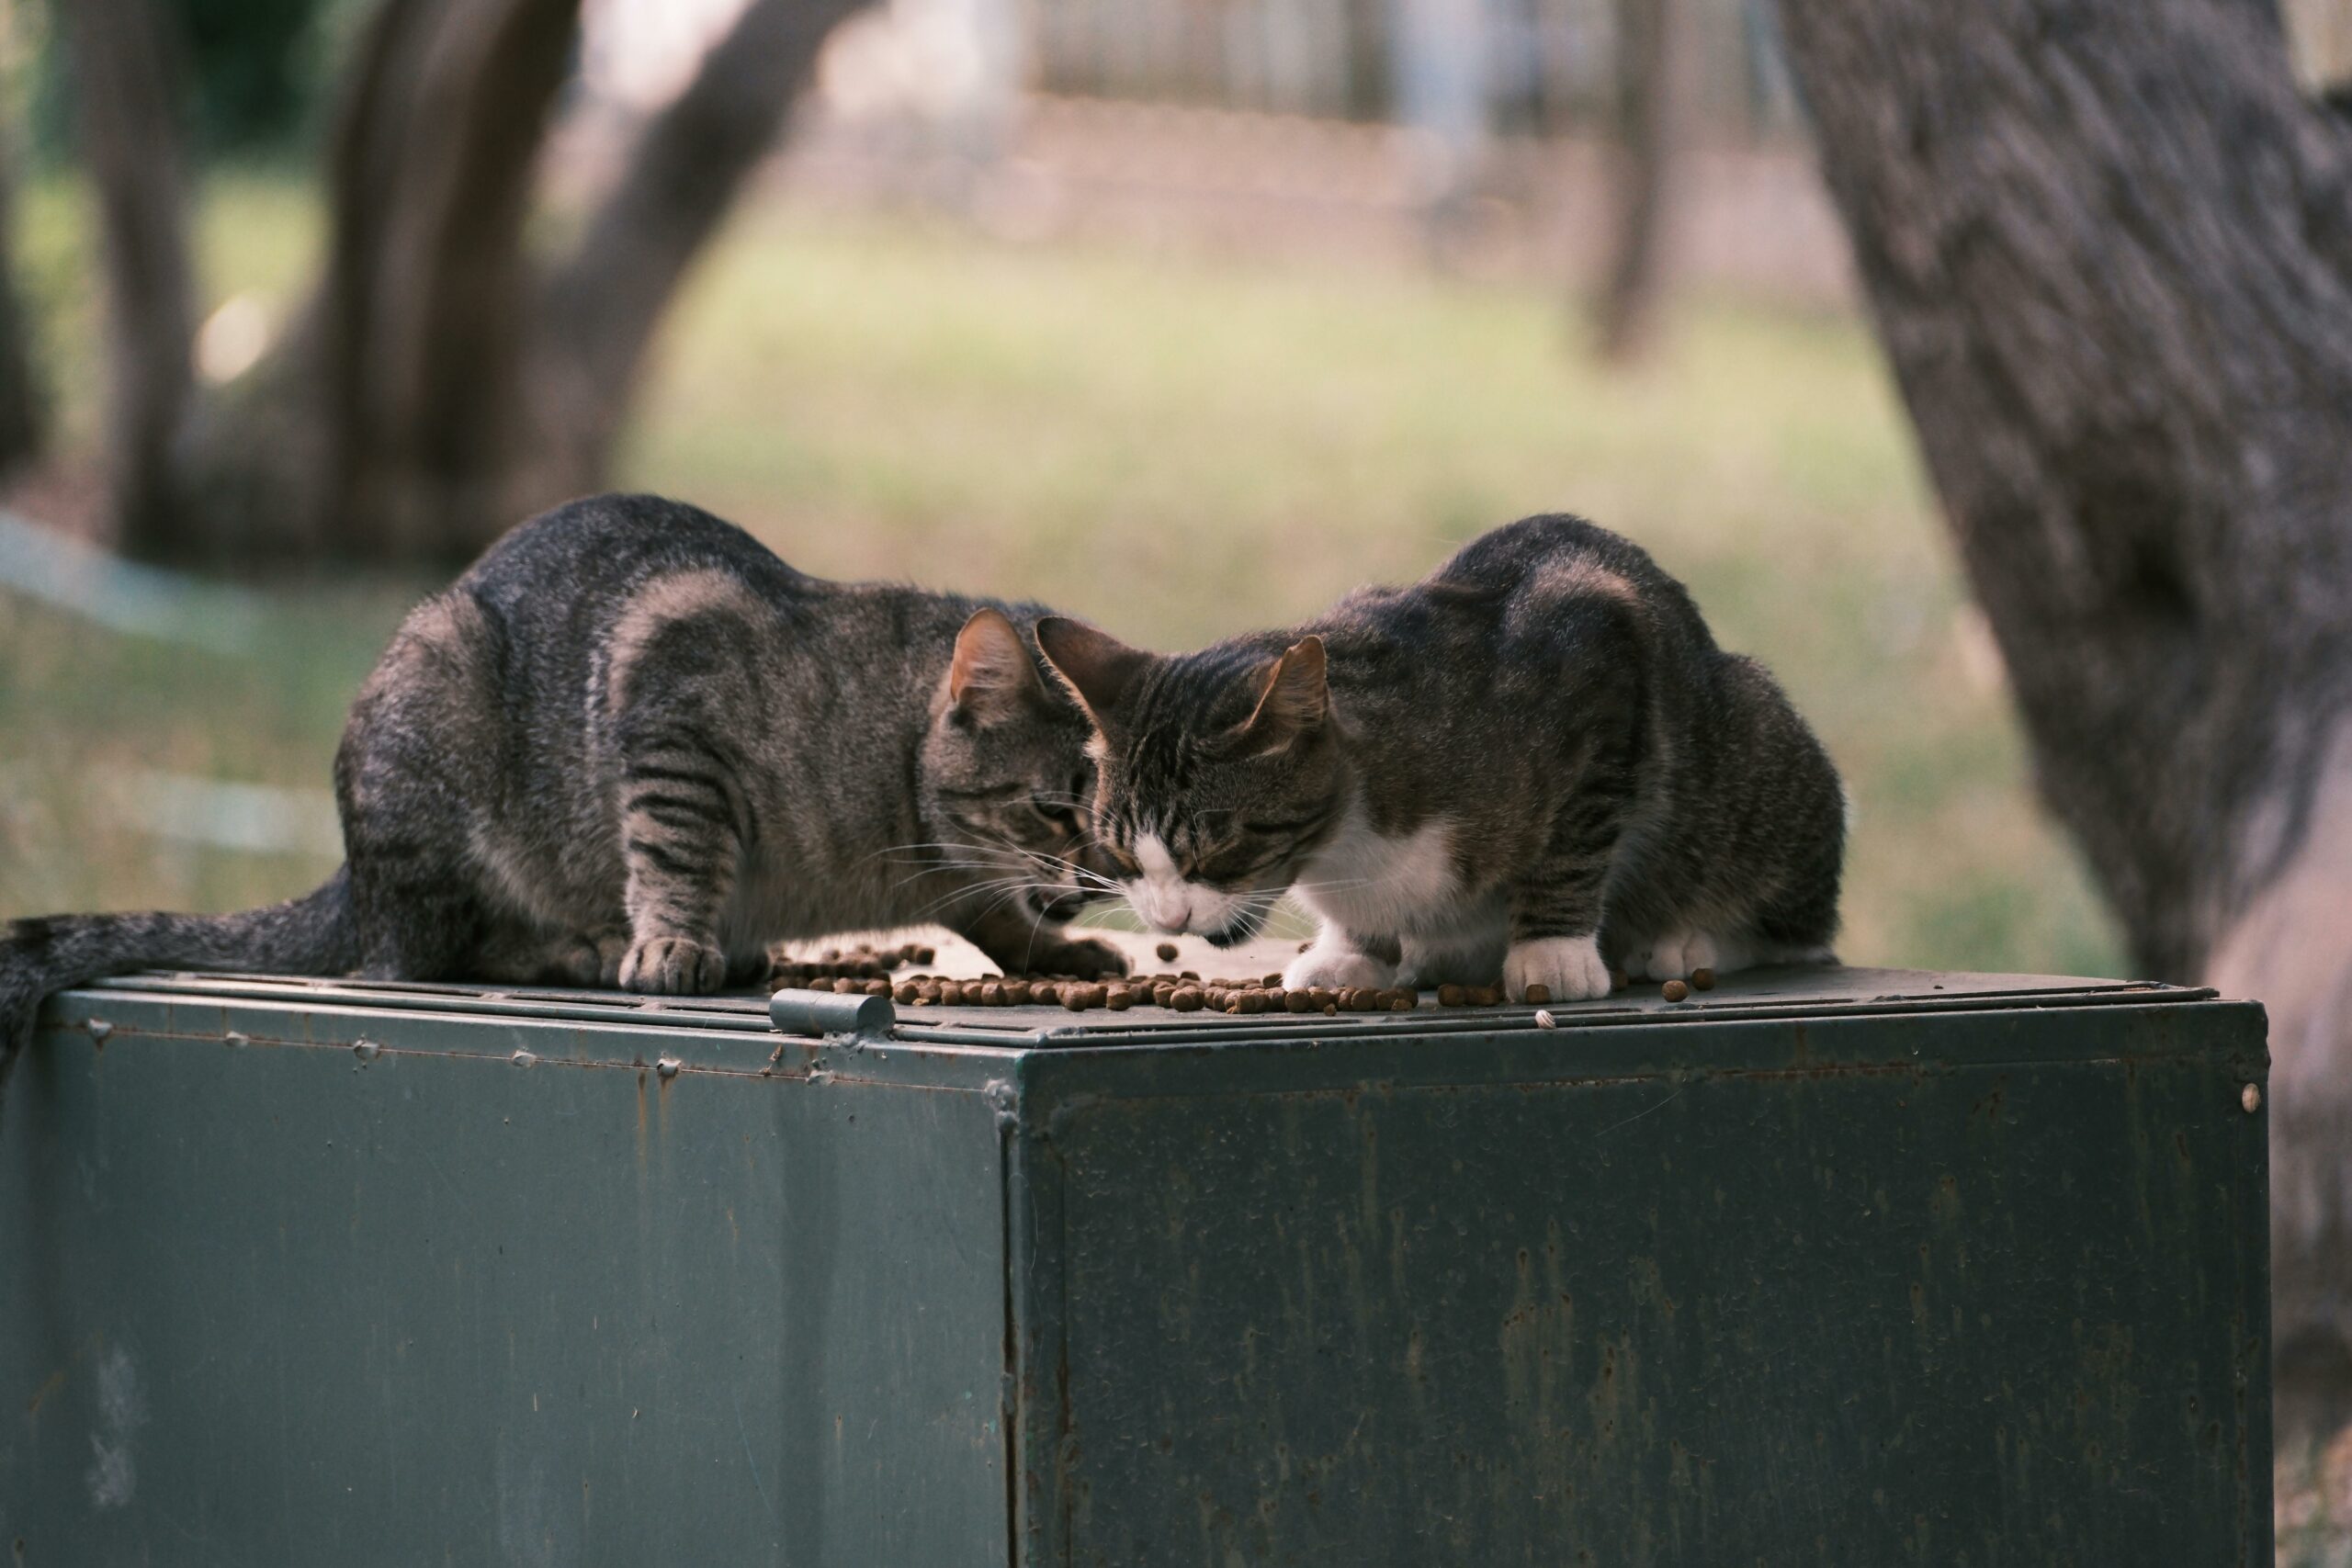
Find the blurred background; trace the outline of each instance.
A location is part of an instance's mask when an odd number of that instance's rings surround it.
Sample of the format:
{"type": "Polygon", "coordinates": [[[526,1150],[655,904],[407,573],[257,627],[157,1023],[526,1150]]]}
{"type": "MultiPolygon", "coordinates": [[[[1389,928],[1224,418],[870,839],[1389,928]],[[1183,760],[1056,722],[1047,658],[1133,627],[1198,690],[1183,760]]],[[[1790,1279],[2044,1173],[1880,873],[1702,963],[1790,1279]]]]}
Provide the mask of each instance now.
{"type": "MultiPolygon", "coordinates": [[[[1638,539],[1690,585],[1724,642],[1765,659],[1823,732],[1858,805],[1843,956],[1873,964],[2124,976],[2198,953],[2110,915],[2077,844],[2043,808],[2008,677],[2018,650],[1975,605],[1866,299],[1776,7],[1748,0],[0,0],[0,911],[247,906],[307,890],[340,858],[327,772],[346,703],[403,608],[525,514],[594,488],[658,490],[738,520],[801,569],[1038,598],[1164,649],[1306,615],[1357,583],[1413,578],[1478,531],[1530,512],[1574,509],[1638,539]]],[[[2352,0],[2298,0],[2280,10],[2294,88],[2315,104],[2352,77],[2352,0]]],[[[2335,1482],[2294,1490],[2290,1535],[2321,1553],[2352,1505],[2352,1457],[2339,1447],[2335,1482]]]]}
{"type": "Polygon", "coordinates": [[[1823,730],[1860,803],[1845,952],[1852,962],[2116,975],[2128,965],[2064,840],[2035,810],[1993,645],[1958,582],[1880,357],[1855,310],[1842,235],[1815,174],[1765,6],[1688,0],[1662,69],[1646,0],[902,0],[850,17],[799,66],[808,22],[741,39],[742,0],[585,0],[571,37],[560,6],[381,6],[371,0],[84,0],[58,8],[6,6],[17,375],[34,421],[5,503],[22,520],[246,585],[230,595],[137,578],[175,607],[160,620],[119,582],[86,604],[54,589],[64,564],[19,537],[0,552],[0,910],[243,906],[307,888],[339,858],[326,773],[345,704],[404,606],[512,521],[580,489],[637,487],[685,497],[744,525],[803,570],[1036,597],[1166,649],[1306,615],[1362,581],[1411,579],[1479,530],[1537,510],[1573,509],[1637,538],[1691,585],[1724,640],[1771,663],[1823,730]],[[751,86],[648,151],[689,89],[729,96],[718,44],[757,58],[751,86]],[[723,188],[684,215],[631,185],[664,156],[723,188]],[[129,101],[96,114],[77,95],[77,21],[161,81],[112,61],[90,85],[129,101]],[[537,271],[510,299],[466,298],[465,267],[537,271]],[[332,256],[337,181],[371,242],[372,254],[332,256]],[[560,324],[605,288],[639,293],[622,323],[560,324]],[[445,77],[377,84],[372,126],[351,123],[366,72],[445,77]],[[93,187],[104,140],[128,141],[114,190],[93,187]],[[131,274],[140,321],[108,308],[110,270],[131,274]],[[1627,131],[1665,166],[1628,180],[1627,131]],[[467,18],[556,39],[461,36],[467,18]],[[569,333],[639,338],[571,355],[569,333]],[[303,334],[345,336],[327,368],[303,334]],[[337,399],[374,405],[335,428],[337,399]]]}

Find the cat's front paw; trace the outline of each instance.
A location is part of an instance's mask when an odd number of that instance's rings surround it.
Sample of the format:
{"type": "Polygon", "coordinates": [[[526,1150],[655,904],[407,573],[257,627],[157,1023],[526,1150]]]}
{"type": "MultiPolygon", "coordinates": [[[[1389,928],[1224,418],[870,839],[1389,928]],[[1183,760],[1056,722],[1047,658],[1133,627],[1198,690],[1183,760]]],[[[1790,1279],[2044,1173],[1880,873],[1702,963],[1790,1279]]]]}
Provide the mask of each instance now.
{"type": "Polygon", "coordinates": [[[610,931],[574,938],[559,952],[553,963],[557,976],[579,987],[612,988],[619,984],[622,965],[632,943],[627,931],[610,931]]]}
{"type": "Polygon", "coordinates": [[[1525,1001],[1531,987],[1540,985],[1547,990],[1549,1000],[1560,1002],[1581,1000],[1608,996],[1611,987],[1608,969],[1600,953],[1596,936],[1550,938],[1513,943],[1509,949],[1503,967],[1504,989],[1512,1001],[1525,1001]]]}
{"type": "Polygon", "coordinates": [[[727,970],[727,959],[722,950],[683,936],[658,936],[634,941],[621,962],[618,977],[621,987],[628,991],[669,995],[695,995],[713,993],[722,988],[727,970]]]}
{"type": "Polygon", "coordinates": [[[1129,971],[1128,959],[1111,944],[1097,939],[1040,939],[1029,955],[1024,966],[1032,972],[1051,975],[1070,975],[1089,981],[1125,976],[1129,971]]]}
{"type": "Polygon", "coordinates": [[[1329,950],[1317,947],[1294,960],[1283,972],[1283,987],[1289,990],[1362,988],[1385,989],[1396,983],[1396,966],[1363,953],[1348,950],[1329,950]]]}
{"type": "Polygon", "coordinates": [[[1631,978],[1661,981],[1685,978],[1702,968],[1724,975],[1750,965],[1757,958],[1746,942],[1703,931],[1679,930],[1669,931],[1645,946],[1638,945],[1627,953],[1625,969],[1631,978]]]}

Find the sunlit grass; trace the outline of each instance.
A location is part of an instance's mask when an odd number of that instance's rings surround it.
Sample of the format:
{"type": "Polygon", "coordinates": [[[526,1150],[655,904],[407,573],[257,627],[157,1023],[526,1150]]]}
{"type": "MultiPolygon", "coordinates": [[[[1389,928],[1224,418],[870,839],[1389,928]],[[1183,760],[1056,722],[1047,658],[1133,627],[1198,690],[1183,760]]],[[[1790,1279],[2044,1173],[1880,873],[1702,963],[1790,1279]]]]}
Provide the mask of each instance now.
{"type": "MultiPolygon", "coordinates": [[[[1657,362],[1633,376],[1606,373],[1575,352],[1560,301],[1543,291],[1385,273],[1213,265],[1088,246],[1016,247],[909,221],[746,213],[695,277],[662,344],[619,481],[682,495],[746,524],[803,569],[1043,598],[1145,643],[1170,648],[1307,615],[1351,585],[1415,576],[1480,528],[1536,510],[1577,510],[1638,538],[1693,587],[1725,644],[1759,655],[1779,671],[1849,773],[1858,808],[1844,954],[1855,962],[2113,973],[2119,950],[2068,850],[2031,803],[2021,746],[1983,652],[1875,349],[1859,322],[1710,300],[1683,307],[1657,362]]],[[[242,663],[153,649],[0,600],[0,910],[131,904],[225,905],[288,895],[324,867],[294,858],[166,850],[107,826],[74,788],[87,770],[132,764],[323,786],[343,705],[415,584],[291,594],[273,658],[242,663]]],[[[253,178],[214,183],[201,221],[208,301],[256,288],[284,320],[312,262],[318,220],[295,186],[253,178]]],[[[69,441],[96,431],[96,315],[77,197],[53,186],[31,193],[21,246],[44,319],[69,441]]]]}

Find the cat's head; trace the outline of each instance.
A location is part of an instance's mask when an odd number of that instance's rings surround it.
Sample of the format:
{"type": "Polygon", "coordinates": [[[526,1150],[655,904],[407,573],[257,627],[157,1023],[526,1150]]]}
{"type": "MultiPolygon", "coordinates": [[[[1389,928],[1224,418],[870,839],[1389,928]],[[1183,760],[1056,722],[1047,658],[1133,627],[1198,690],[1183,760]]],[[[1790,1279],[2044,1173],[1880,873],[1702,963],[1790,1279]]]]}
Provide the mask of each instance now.
{"type": "Polygon", "coordinates": [[[1086,829],[1094,771],[1085,750],[1091,731],[1083,716],[1040,668],[1027,637],[1005,613],[989,606],[973,613],[957,637],[949,668],[936,695],[922,755],[922,791],[938,856],[975,874],[990,897],[1019,904],[1042,919],[1067,919],[1106,886],[1109,869],[1086,829]]]}
{"type": "Polygon", "coordinates": [[[1175,658],[1143,653],[1076,621],[1048,616],[1036,628],[1040,649],[1093,723],[1097,775],[1092,829],[1136,913],[1158,931],[1197,933],[1221,947],[1252,937],[1301,868],[1340,825],[1349,776],[1331,709],[1322,641],[1310,636],[1283,649],[1233,644],[1175,658]]]}

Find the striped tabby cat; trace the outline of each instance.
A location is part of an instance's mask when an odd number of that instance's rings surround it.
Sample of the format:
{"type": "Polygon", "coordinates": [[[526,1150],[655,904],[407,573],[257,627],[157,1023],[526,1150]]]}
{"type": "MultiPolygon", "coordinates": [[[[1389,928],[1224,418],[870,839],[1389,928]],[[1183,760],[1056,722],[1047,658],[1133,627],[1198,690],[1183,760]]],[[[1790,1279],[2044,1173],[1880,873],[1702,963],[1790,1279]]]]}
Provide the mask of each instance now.
{"type": "Polygon", "coordinates": [[[1252,934],[1286,890],[1318,917],[1321,936],[1284,976],[1289,987],[1502,982],[1514,999],[1539,985],[1561,1001],[1605,994],[1611,963],[1649,978],[1829,956],[1845,835],[1842,787],[1823,749],[1760,665],[1718,649],[1685,590],[1632,542],[1572,516],[1540,516],[1490,531],[1411,588],[1360,592],[1304,627],[1238,637],[1187,656],[1148,655],[1074,621],[1048,617],[1036,627],[1043,652],[1091,716],[1101,776],[1092,821],[1132,904],[1150,926],[1230,944],[1252,934]]]}
{"type": "Polygon", "coordinates": [[[413,611],[358,695],[334,767],[348,863],[315,893],[274,908],[218,917],[159,914],[65,916],[14,921],[0,942],[0,1052],[14,1052],[44,993],[113,973],[159,966],[432,979],[540,980],[688,994],[763,977],[776,940],[937,920],[966,935],[1001,965],[1089,976],[1125,971],[1113,948],[1060,933],[1079,904],[1083,808],[1091,784],[1083,717],[1045,678],[1024,629],[1038,610],[890,585],[833,583],[798,574],[741,530],[691,507],[649,496],[609,496],[573,502],[514,529],[452,587],[413,611]]]}

